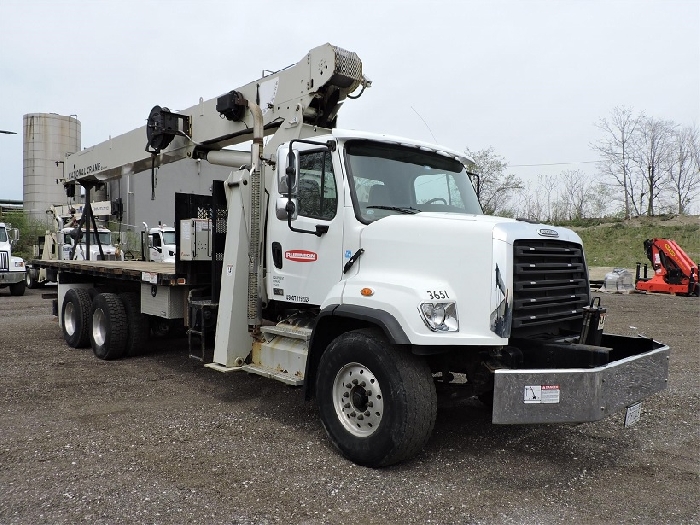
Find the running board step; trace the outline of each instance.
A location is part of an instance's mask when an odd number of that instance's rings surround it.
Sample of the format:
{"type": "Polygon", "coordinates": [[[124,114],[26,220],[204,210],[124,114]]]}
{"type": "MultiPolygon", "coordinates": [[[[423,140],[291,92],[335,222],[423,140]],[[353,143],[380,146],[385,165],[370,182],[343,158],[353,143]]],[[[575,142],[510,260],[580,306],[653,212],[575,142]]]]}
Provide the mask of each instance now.
{"type": "Polygon", "coordinates": [[[303,378],[296,375],[289,374],[282,371],[272,369],[259,365],[251,364],[249,365],[244,365],[240,368],[247,372],[262,376],[268,378],[274,379],[292,386],[298,386],[302,385],[304,381],[303,378]]]}

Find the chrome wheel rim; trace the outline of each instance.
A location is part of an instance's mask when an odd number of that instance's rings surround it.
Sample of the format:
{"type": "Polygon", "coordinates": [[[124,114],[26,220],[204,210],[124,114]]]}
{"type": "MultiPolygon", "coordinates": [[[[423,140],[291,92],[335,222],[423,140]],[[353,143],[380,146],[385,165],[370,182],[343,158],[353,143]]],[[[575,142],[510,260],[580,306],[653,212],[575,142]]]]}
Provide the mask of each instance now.
{"type": "Polygon", "coordinates": [[[104,345],[106,338],[106,330],[105,315],[101,308],[99,308],[94,311],[93,317],[92,330],[92,334],[94,342],[99,346],[104,345]]]}
{"type": "Polygon", "coordinates": [[[345,429],[356,437],[367,437],[376,432],[380,425],[384,413],[383,408],[383,397],[379,383],[373,373],[366,367],[359,363],[353,362],[347,364],[339,370],[334,381],[332,393],[334,407],[339,420],[345,429]]]}
{"type": "Polygon", "coordinates": [[[65,304],[63,323],[64,327],[67,334],[71,337],[76,331],[76,311],[73,302],[69,302],[65,304]]]}

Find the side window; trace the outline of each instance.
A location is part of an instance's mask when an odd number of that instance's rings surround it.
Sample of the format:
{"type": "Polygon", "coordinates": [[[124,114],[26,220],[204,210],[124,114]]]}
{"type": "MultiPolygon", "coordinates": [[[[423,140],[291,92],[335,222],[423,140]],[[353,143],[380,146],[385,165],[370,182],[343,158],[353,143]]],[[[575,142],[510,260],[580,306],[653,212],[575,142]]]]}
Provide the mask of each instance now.
{"type": "Polygon", "coordinates": [[[326,151],[315,151],[313,152],[302,152],[299,157],[299,178],[297,189],[298,215],[327,220],[331,220],[337,213],[337,187],[333,171],[331,155],[326,151]]]}

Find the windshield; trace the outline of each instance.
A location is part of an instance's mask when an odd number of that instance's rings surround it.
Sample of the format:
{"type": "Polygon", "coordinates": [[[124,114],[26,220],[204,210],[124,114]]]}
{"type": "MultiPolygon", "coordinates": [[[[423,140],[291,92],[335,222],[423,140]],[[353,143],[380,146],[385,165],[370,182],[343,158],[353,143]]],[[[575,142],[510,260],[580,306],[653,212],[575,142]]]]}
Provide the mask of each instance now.
{"type": "MultiPolygon", "coordinates": [[[[97,239],[99,235],[100,244],[105,245],[111,245],[111,232],[100,232],[97,234],[91,230],[90,235],[90,245],[98,245],[97,239]]],[[[86,244],[87,239],[86,231],[83,229],[80,244],[86,244]]],[[[66,236],[67,240],[72,243],[73,242],[72,237],[66,236]]]]}
{"type": "Polygon", "coordinates": [[[360,220],[366,223],[399,213],[444,212],[466,214],[482,214],[476,194],[463,164],[453,157],[446,157],[434,152],[406,146],[386,144],[369,141],[350,141],[345,145],[346,159],[356,215],[360,220]]]}
{"type": "Polygon", "coordinates": [[[8,240],[6,232],[5,227],[0,227],[0,242],[7,242],[8,240]]]}
{"type": "Polygon", "coordinates": [[[162,231],[163,239],[163,244],[168,245],[175,245],[175,232],[173,231],[164,231],[163,233],[162,231]]]}

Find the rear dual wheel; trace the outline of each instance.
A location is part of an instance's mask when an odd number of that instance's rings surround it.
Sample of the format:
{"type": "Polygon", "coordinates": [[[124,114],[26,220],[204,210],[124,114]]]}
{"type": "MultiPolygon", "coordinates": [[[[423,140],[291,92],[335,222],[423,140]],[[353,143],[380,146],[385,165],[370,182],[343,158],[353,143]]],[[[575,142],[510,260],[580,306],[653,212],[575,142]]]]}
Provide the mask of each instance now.
{"type": "Polygon", "coordinates": [[[94,288],[72,288],[67,291],[63,302],[61,316],[64,338],[70,347],[79,348],[91,345],[94,353],[98,358],[106,360],[116,359],[125,355],[131,356],[138,354],[148,338],[149,330],[148,317],[140,313],[138,293],[126,292],[118,295],[111,293],[100,293],[94,288]]]}
{"type": "Polygon", "coordinates": [[[142,353],[150,334],[150,321],[148,317],[140,312],[140,298],[138,293],[131,292],[119,293],[119,298],[123,304],[127,322],[127,331],[125,353],[126,356],[134,356],[142,353]]]}
{"type": "Polygon", "coordinates": [[[37,273],[35,271],[27,269],[25,277],[26,288],[33,289],[39,288],[39,287],[43,286],[44,282],[39,282],[37,273]]]}
{"type": "Polygon", "coordinates": [[[124,305],[118,296],[112,293],[100,293],[94,299],[92,305],[92,324],[90,332],[90,340],[94,354],[100,359],[107,360],[118,359],[125,354],[127,346],[127,318],[124,305]]]}
{"type": "Polygon", "coordinates": [[[69,346],[73,348],[82,348],[88,346],[90,342],[89,336],[89,332],[92,300],[87,289],[81,288],[71,288],[66,292],[61,310],[61,322],[64,339],[69,346]]]}

